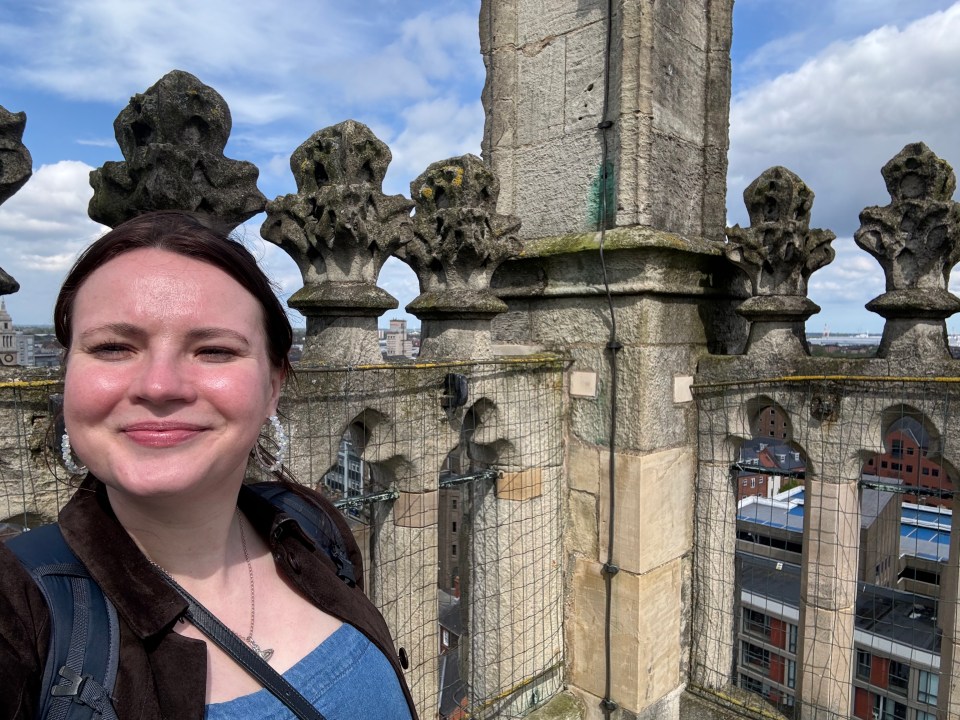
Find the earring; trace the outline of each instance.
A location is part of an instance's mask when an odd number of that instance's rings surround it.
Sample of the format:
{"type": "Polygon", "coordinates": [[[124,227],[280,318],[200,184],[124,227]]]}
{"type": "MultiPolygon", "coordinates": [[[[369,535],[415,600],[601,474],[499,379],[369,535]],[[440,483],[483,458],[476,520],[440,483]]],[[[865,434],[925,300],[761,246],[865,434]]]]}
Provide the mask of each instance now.
{"type": "Polygon", "coordinates": [[[88,471],[87,467],[83,465],[78,465],[74,458],[68,433],[65,431],[62,436],[61,441],[61,454],[64,466],[71,475],[83,478],[87,475],[88,471]]]}
{"type": "Polygon", "coordinates": [[[272,473],[279,471],[282,466],[282,458],[286,453],[289,443],[288,438],[279,420],[278,416],[275,414],[268,417],[268,422],[272,430],[274,436],[273,441],[276,447],[275,455],[272,455],[263,448],[259,442],[254,446],[254,456],[261,467],[266,471],[272,473]]]}

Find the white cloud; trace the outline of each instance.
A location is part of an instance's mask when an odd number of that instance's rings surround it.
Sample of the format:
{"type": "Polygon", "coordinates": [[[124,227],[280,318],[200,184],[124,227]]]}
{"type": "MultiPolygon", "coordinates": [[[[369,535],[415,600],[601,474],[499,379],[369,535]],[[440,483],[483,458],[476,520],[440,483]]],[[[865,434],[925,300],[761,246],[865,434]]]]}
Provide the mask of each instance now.
{"type": "Polygon", "coordinates": [[[387,140],[393,154],[393,158],[385,184],[386,192],[409,194],[409,183],[425,170],[432,162],[469,153],[479,155],[483,131],[484,113],[479,99],[462,105],[456,98],[445,97],[414,104],[401,114],[405,125],[395,137],[387,140]]]}
{"type": "Polygon", "coordinates": [[[891,26],[880,28],[850,42],[834,44],[795,71],[743,91],[733,99],[731,111],[731,137],[728,214],[737,223],[746,217],[740,196],[744,187],[767,166],[784,164],[799,175],[817,194],[814,210],[814,224],[849,236],[856,229],[858,212],[866,206],[888,203],[879,169],[907,143],[922,140],[947,161],[960,166],[960,138],[954,129],[960,110],[960,3],[899,29],[891,26]]]}

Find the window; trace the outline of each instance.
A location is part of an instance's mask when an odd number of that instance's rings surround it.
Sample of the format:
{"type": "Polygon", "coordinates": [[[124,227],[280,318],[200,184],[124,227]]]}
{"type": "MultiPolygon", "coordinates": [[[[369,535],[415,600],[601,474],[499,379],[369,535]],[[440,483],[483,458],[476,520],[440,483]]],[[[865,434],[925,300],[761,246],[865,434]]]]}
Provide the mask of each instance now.
{"type": "Polygon", "coordinates": [[[935,714],[917,710],[916,713],[916,720],[936,720],[935,714]]]}
{"type": "Polygon", "coordinates": [[[856,674],[858,678],[869,681],[871,674],[872,657],[868,652],[861,650],[857,650],[857,659],[856,674]]]}
{"type": "Polygon", "coordinates": [[[912,446],[908,446],[906,449],[906,454],[911,456],[915,454],[915,448],[912,446]]]}
{"type": "Polygon", "coordinates": [[[890,660],[888,680],[888,691],[901,695],[906,695],[909,682],[909,666],[901,662],[890,660]]]}
{"type": "Polygon", "coordinates": [[[874,717],[880,720],[906,720],[906,705],[891,700],[882,696],[875,696],[874,701],[874,717]]]}
{"type": "Polygon", "coordinates": [[[458,522],[454,521],[452,523],[452,532],[455,533],[457,532],[457,523],[458,522]]]}
{"type": "Polygon", "coordinates": [[[796,685],[796,662],[788,659],[787,664],[786,683],[788,688],[794,689],[796,685]]]}
{"type": "Polygon", "coordinates": [[[798,629],[798,625],[788,624],[788,651],[792,653],[796,653],[797,647],[798,629]]]}
{"type": "Polygon", "coordinates": [[[452,501],[452,509],[456,510],[457,508],[457,501],[458,500],[454,499],[452,501]]]}
{"type": "Polygon", "coordinates": [[[940,473],[940,472],[939,468],[933,468],[931,471],[932,476],[935,477],[939,477],[940,473]]]}
{"type": "Polygon", "coordinates": [[[746,608],[743,608],[743,628],[745,633],[756,635],[766,638],[770,637],[771,633],[770,618],[763,613],[746,608]]]}
{"type": "Polygon", "coordinates": [[[923,467],[922,470],[922,474],[925,475],[930,475],[930,468],[926,467],[923,467]]]}
{"type": "Polygon", "coordinates": [[[900,471],[901,469],[901,464],[898,462],[892,462],[890,465],[891,469],[896,471],[900,471]]]}
{"type": "Polygon", "coordinates": [[[757,694],[762,694],[763,690],[763,686],[762,682],[746,675],[740,674],[741,687],[744,689],[757,694]]]}
{"type": "Polygon", "coordinates": [[[907,464],[906,467],[906,472],[913,472],[913,466],[909,464],[907,464]]]}
{"type": "Polygon", "coordinates": [[[881,461],[881,468],[888,468],[889,465],[887,461],[883,460],[885,461],[881,461]]]}
{"type": "Polygon", "coordinates": [[[747,486],[748,482],[748,481],[745,477],[742,481],[742,486],[745,487],[747,486]]]}
{"type": "Polygon", "coordinates": [[[745,664],[751,665],[764,671],[768,670],[770,665],[770,654],[767,650],[746,642],[742,642],[742,653],[745,664]]]}
{"type": "Polygon", "coordinates": [[[903,448],[902,441],[896,439],[892,441],[891,454],[894,457],[901,457],[903,452],[903,448]]]}
{"type": "Polygon", "coordinates": [[[455,557],[457,556],[457,546],[454,542],[451,547],[451,555],[455,557]]]}
{"type": "Polygon", "coordinates": [[[917,698],[919,702],[931,705],[935,705],[937,701],[939,678],[938,674],[921,670],[919,673],[919,678],[917,698]]]}
{"type": "Polygon", "coordinates": [[[757,478],[753,477],[751,479],[751,486],[752,488],[756,486],[756,479],[757,478]]]}

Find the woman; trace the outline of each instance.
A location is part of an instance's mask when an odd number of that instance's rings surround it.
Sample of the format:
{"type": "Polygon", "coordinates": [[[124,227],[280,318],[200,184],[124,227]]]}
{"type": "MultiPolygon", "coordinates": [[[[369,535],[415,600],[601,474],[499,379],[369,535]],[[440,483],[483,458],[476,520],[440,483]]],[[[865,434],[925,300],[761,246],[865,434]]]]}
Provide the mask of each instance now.
{"type": "MultiPolygon", "coordinates": [[[[245,248],[194,216],[158,211],[137,217],[101,237],[77,261],[63,285],[55,308],[55,329],[65,354],[63,452],[68,469],[89,472],[80,489],[59,516],[63,536],[117,609],[120,621],[120,665],[113,700],[119,718],[292,717],[252,676],[181,617],[186,604],[168,582],[172,578],[281,673],[328,719],[362,717],[407,718],[416,716],[388,630],[361,590],[339,580],[327,558],[288,526],[273,507],[241,487],[248,462],[262,432],[283,431],[275,417],[292,339],[291,327],[265,276],[245,248]]],[[[32,580],[3,547],[0,558],[0,717],[34,718],[48,639],[46,604],[32,580]]],[[[361,557],[345,524],[337,517],[357,568],[361,557]]]]}

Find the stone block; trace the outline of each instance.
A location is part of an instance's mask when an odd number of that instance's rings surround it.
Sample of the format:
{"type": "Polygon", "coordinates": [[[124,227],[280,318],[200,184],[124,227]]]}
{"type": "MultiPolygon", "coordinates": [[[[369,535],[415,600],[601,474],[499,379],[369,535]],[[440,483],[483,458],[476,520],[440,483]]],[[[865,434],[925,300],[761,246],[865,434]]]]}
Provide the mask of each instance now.
{"type": "Polygon", "coordinates": [[[544,142],[518,147],[514,153],[516,173],[523,172],[523,177],[517,177],[514,186],[515,200],[511,212],[519,217],[523,224],[519,233],[522,238],[531,238],[592,230],[596,227],[595,215],[599,189],[597,182],[601,159],[600,147],[595,131],[586,131],[556,137],[544,142]]]}
{"type": "Polygon", "coordinates": [[[394,523],[399,527],[416,528],[424,528],[437,525],[438,503],[438,491],[421,493],[401,492],[394,503],[393,510],[394,523]]]}
{"type": "Polygon", "coordinates": [[[570,34],[581,28],[596,23],[602,24],[606,4],[600,0],[580,0],[576,3],[571,3],[564,0],[546,0],[542,2],[525,2],[521,0],[516,11],[518,33],[516,42],[522,46],[555,36],[570,34]]]}
{"type": "MultiPolygon", "coordinates": [[[[640,713],[680,687],[681,614],[686,611],[681,601],[681,561],[674,561],[643,575],[637,575],[622,570],[613,580],[611,631],[613,666],[611,695],[625,711],[640,713]]],[[[570,680],[575,687],[599,697],[603,697],[605,685],[604,636],[602,630],[605,620],[605,590],[601,563],[579,558],[575,560],[571,605],[567,620],[570,654],[570,680]]]]}
{"type": "Polygon", "coordinates": [[[652,203],[651,220],[655,227],[692,237],[702,237],[704,233],[702,221],[705,150],[698,145],[654,131],[650,139],[651,165],[649,176],[650,188],[656,188],[656,195],[652,203]]]}
{"type": "Polygon", "coordinates": [[[503,471],[496,484],[496,492],[498,500],[515,501],[524,501],[542,495],[542,469],[537,467],[519,471],[503,471]]]}
{"type": "Polygon", "coordinates": [[[587,25],[566,36],[564,111],[564,133],[593,130],[602,119],[603,105],[603,76],[604,70],[603,53],[597,50],[605,45],[605,22],[587,25]]]}
{"type": "Polygon", "coordinates": [[[567,520],[566,531],[564,535],[565,549],[568,554],[580,555],[593,560],[599,560],[598,520],[597,495],[571,490],[568,497],[567,520]]]}
{"type": "Polygon", "coordinates": [[[564,101],[566,81],[566,39],[562,37],[551,37],[522,50],[517,56],[517,90],[515,98],[516,114],[516,143],[521,146],[546,142],[564,134],[564,101]]]}
{"type": "Polygon", "coordinates": [[[653,127],[657,132],[697,145],[703,144],[705,115],[706,58],[702,49],[692,45],[686,35],[680,36],[656,22],[653,29],[657,77],[652,98],[653,106],[653,127]]]}
{"type": "Polygon", "coordinates": [[[650,451],[662,448],[693,444],[695,432],[695,417],[693,404],[675,404],[673,398],[673,374],[693,374],[699,352],[695,346],[658,346],[629,347],[619,353],[618,368],[622,378],[631,378],[632,382],[620,384],[618,435],[623,448],[635,451],[650,451]],[[663,373],[664,368],[670,368],[673,373],[663,373]]]}
{"type": "MultiPolygon", "coordinates": [[[[623,453],[617,454],[615,491],[616,499],[614,534],[614,563],[624,570],[635,573],[644,573],[689,553],[692,547],[693,491],[696,454],[692,447],[679,447],[640,456],[623,453]]],[[[608,452],[600,452],[600,556],[606,558],[609,538],[609,492],[608,452]]]]}
{"type": "Polygon", "coordinates": [[[571,439],[568,449],[567,481],[570,488],[597,495],[599,491],[599,481],[601,476],[600,459],[600,450],[597,446],[579,442],[571,439]]]}

